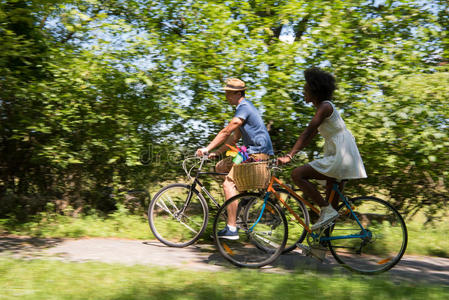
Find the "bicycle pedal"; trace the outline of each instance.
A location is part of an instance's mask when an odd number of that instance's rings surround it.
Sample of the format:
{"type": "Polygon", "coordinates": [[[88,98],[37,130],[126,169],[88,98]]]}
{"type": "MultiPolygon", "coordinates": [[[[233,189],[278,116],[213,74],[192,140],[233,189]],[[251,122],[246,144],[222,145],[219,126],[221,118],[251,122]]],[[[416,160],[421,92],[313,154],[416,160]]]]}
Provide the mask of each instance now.
{"type": "Polygon", "coordinates": [[[296,246],[301,250],[303,255],[308,256],[310,255],[311,249],[309,246],[304,245],[300,243],[297,243],[296,246]]]}
{"type": "Polygon", "coordinates": [[[323,262],[325,258],[327,249],[317,248],[311,248],[310,255],[317,259],[321,262],[323,262]]]}
{"type": "Polygon", "coordinates": [[[302,250],[302,253],[303,255],[312,257],[322,262],[324,261],[327,249],[325,248],[320,248],[310,247],[299,243],[295,245],[302,250]]]}

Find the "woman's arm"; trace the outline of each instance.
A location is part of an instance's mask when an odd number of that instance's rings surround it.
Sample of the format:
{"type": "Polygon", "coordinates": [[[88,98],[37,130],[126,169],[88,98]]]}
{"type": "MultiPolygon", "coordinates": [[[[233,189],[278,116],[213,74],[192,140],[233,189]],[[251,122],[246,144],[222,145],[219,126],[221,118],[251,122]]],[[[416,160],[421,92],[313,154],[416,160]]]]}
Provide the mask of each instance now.
{"type": "Polygon", "coordinates": [[[307,127],[302,133],[291,150],[286,156],[278,158],[278,162],[282,164],[289,163],[292,159],[294,155],[308,145],[318,131],[318,128],[324,120],[332,114],[333,110],[332,105],[324,101],[318,108],[314,116],[311,121],[307,127]]]}
{"type": "Polygon", "coordinates": [[[332,114],[333,110],[332,105],[324,101],[318,108],[314,116],[311,121],[307,127],[300,136],[293,147],[289,153],[292,157],[310,143],[310,142],[317,133],[318,132],[318,128],[324,120],[332,114]]]}

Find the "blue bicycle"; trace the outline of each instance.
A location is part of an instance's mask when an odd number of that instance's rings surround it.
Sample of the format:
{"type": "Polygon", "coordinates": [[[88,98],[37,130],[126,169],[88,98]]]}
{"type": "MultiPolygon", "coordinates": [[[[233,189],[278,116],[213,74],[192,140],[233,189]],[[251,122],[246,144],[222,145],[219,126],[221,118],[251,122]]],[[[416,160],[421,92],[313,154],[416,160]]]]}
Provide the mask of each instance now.
{"type": "MultiPolygon", "coordinates": [[[[270,180],[267,188],[256,192],[244,192],[228,200],[219,210],[215,218],[213,227],[216,244],[221,254],[235,265],[245,267],[260,267],[271,263],[282,254],[289,238],[289,229],[293,228],[286,218],[286,213],[295,221],[300,229],[295,234],[306,232],[305,237],[296,244],[306,254],[322,259],[328,249],[340,264],[352,271],[365,274],[376,274],[389,270],[400,261],[406,249],[407,243],[407,230],[404,220],[396,209],[386,201],[370,196],[346,198],[340,190],[338,182],[334,183],[329,199],[330,204],[338,198],[342,201],[337,210],[339,214],[337,219],[316,231],[312,231],[309,226],[309,217],[307,209],[299,214],[292,209],[286,199],[294,198],[318,214],[319,210],[292,190],[273,175],[270,180]],[[237,219],[237,226],[240,238],[236,240],[219,239],[218,232],[226,226],[228,206],[235,207],[238,202],[237,219]],[[279,185],[285,192],[279,194],[279,185]],[[303,239],[307,242],[301,243],[303,239]]],[[[271,170],[276,168],[273,160],[268,166],[271,170]]],[[[298,235],[289,239],[298,239],[298,235]]]]}

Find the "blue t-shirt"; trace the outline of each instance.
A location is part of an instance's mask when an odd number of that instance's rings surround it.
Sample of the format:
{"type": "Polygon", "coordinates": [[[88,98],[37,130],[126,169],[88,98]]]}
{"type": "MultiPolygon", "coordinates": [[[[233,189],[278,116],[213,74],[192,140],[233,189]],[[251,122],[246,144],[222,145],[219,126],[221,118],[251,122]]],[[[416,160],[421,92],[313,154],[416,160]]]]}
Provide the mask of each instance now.
{"type": "Polygon", "coordinates": [[[260,153],[264,153],[270,155],[274,155],[272,143],[270,137],[261,117],[259,112],[253,104],[249,100],[243,99],[237,106],[235,116],[243,120],[244,120],[243,125],[239,127],[242,134],[243,142],[246,147],[249,154],[260,153]]]}

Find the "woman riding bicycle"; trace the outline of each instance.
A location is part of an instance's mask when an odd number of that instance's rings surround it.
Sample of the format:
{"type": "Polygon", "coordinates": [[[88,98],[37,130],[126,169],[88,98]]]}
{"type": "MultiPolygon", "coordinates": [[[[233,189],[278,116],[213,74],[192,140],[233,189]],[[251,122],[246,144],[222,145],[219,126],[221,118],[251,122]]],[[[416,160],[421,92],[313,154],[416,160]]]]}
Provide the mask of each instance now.
{"type": "Polygon", "coordinates": [[[340,180],[347,179],[367,178],[366,172],[354,138],[348,129],[334,105],[330,100],[336,87],[335,83],[335,79],[333,75],[317,68],[311,68],[304,71],[306,82],[304,86],[304,98],[307,103],[312,103],[316,109],[316,113],[307,127],[299,137],[292,149],[286,156],[278,158],[278,163],[283,164],[291,162],[294,155],[305,147],[318,132],[324,137],[325,141],[323,158],[318,159],[299,167],[295,168],[292,173],[292,178],[295,184],[321,208],[320,216],[317,222],[310,229],[316,230],[329,223],[338,217],[338,213],[321,195],[314,184],[308,181],[311,179],[327,180],[327,189],[326,193],[328,198],[333,183],[340,180]]]}

